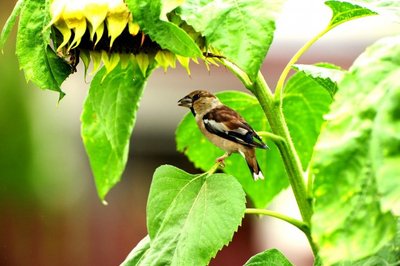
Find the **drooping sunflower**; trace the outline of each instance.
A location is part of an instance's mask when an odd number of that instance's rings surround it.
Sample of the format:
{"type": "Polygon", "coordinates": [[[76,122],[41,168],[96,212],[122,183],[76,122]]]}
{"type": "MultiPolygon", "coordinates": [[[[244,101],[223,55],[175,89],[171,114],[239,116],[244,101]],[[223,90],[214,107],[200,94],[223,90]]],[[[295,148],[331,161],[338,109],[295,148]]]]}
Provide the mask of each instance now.
{"type": "MultiPolygon", "coordinates": [[[[137,63],[144,75],[150,64],[156,63],[166,71],[170,67],[175,68],[177,59],[190,75],[189,65],[190,61],[198,62],[196,57],[186,57],[172,52],[162,47],[143,31],[123,0],[53,0],[50,7],[51,17],[50,25],[53,30],[53,43],[58,55],[64,57],[70,57],[70,63],[74,70],[80,59],[84,62],[86,71],[90,62],[93,62],[93,72],[97,71],[103,62],[108,74],[120,63],[123,68],[130,63],[137,63]]],[[[181,19],[171,10],[177,6],[171,6],[164,17],[185,31],[195,42],[204,54],[208,51],[205,45],[205,39],[190,26],[181,19]]],[[[207,62],[216,63],[212,58],[208,58],[207,62]]]]}

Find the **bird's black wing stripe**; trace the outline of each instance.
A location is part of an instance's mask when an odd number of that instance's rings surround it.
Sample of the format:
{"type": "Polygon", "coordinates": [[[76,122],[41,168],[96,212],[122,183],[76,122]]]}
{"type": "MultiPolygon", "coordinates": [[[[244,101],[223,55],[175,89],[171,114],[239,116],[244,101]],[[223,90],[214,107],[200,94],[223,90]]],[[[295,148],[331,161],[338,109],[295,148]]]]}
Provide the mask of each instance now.
{"type": "MultiPolygon", "coordinates": [[[[253,147],[251,139],[251,133],[249,132],[245,135],[232,131],[222,131],[215,127],[209,122],[214,120],[203,119],[203,124],[204,122],[205,127],[209,132],[217,135],[223,138],[227,139],[236,143],[239,143],[246,146],[253,147]],[[247,141],[250,139],[250,142],[247,141]]],[[[217,124],[218,122],[213,121],[217,124]]]]}

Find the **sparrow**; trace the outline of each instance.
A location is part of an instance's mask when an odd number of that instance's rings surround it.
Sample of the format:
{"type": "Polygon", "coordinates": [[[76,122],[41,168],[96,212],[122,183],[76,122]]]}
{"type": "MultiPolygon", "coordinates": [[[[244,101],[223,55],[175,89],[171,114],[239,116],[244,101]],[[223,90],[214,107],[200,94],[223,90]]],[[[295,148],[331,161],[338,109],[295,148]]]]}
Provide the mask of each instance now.
{"type": "Polygon", "coordinates": [[[265,179],[262,173],[256,158],[255,148],[267,149],[268,147],[251,127],[237,112],[221,103],[217,97],[205,90],[195,90],[178,101],[178,105],[189,108],[194,116],[197,124],[200,130],[205,136],[210,141],[215,145],[225,151],[224,155],[215,160],[223,166],[224,160],[233,153],[238,152],[245,158],[254,180],[265,179]]]}

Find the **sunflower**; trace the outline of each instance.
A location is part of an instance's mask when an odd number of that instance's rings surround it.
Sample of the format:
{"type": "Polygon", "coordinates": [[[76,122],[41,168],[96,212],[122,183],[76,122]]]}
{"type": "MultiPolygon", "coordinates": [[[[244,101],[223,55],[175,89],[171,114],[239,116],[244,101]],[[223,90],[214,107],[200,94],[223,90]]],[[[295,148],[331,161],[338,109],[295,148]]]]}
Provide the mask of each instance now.
{"type": "MultiPolygon", "coordinates": [[[[75,68],[80,58],[84,63],[86,71],[91,61],[93,65],[93,73],[103,64],[109,74],[120,62],[123,69],[130,63],[137,63],[144,75],[150,65],[155,62],[166,71],[170,67],[175,68],[177,60],[190,74],[189,64],[191,60],[198,63],[197,58],[191,58],[177,55],[168,50],[163,48],[144,33],[123,0],[53,0],[50,7],[51,15],[50,25],[53,30],[53,42],[59,56],[72,58],[70,64],[75,68]]],[[[204,38],[191,27],[183,21],[173,12],[170,12],[164,17],[185,31],[199,46],[202,51],[206,51],[204,38]]],[[[215,63],[211,58],[207,62],[215,63]]]]}

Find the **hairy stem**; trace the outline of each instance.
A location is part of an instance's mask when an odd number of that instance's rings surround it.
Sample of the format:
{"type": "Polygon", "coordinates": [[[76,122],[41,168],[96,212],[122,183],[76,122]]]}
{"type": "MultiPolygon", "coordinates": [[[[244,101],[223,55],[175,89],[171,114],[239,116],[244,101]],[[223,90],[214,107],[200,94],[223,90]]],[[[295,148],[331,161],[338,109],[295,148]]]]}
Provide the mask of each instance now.
{"type": "Polygon", "coordinates": [[[241,70],[238,66],[228,60],[224,58],[221,58],[219,59],[222,64],[234,74],[236,75],[236,76],[242,83],[247,89],[251,90],[252,86],[252,83],[249,78],[247,74],[241,70]]]}
{"type": "Polygon", "coordinates": [[[268,216],[280,219],[293,225],[305,233],[309,232],[308,225],[305,223],[301,221],[285,215],[278,212],[273,211],[264,209],[248,208],[247,208],[245,212],[247,214],[265,215],[268,216]]]}
{"type": "Polygon", "coordinates": [[[275,104],[272,93],[268,87],[260,72],[254,84],[254,92],[271,126],[272,133],[279,136],[284,139],[284,142],[278,142],[277,145],[280,151],[289,179],[294,194],[301,214],[304,222],[309,223],[311,218],[312,213],[311,206],[307,200],[306,187],[303,178],[303,172],[300,160],[291,138],[280,106],[275,104]]]}

